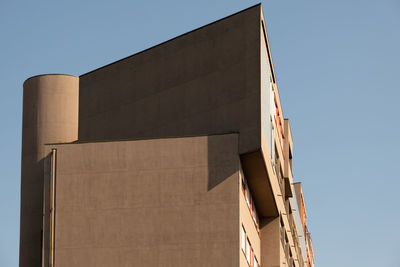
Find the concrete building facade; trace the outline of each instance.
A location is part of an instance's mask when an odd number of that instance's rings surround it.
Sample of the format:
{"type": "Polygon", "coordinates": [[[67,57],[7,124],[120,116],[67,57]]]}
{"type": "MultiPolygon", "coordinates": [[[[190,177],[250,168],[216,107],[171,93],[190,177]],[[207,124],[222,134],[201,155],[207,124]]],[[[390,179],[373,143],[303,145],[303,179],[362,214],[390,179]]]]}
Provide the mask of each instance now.
{"type": "Polygon", "coordinates": [[[261,5],[256,5],[240,12],[78,77],[63,74],[41,75],[27,79],[24,84],[21,192],[20,266],[87,266],[271,266],[314,266],[311,238],[306,226],[304,198],[300,186],[293,182],[292,164],[293,146],[289,121],[283,115],[261,5]]]}

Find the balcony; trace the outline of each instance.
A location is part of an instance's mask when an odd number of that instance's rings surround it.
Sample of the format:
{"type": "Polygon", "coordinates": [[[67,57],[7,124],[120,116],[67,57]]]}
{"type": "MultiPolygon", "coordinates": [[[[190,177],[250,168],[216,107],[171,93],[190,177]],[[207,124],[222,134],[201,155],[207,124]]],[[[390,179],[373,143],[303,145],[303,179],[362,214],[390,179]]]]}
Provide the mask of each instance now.
{"type": "Polygon", "coordinates": [[[273,193],[271,184],[270,179],[272,178],[268,173],[264,159],[261,151],[253,152],[241,155],[242,168],[255,203],[257,207],[257,211],[260,219],[262,222],[262,218],[273,217],[278,217],[278,210],[273,193]]]}

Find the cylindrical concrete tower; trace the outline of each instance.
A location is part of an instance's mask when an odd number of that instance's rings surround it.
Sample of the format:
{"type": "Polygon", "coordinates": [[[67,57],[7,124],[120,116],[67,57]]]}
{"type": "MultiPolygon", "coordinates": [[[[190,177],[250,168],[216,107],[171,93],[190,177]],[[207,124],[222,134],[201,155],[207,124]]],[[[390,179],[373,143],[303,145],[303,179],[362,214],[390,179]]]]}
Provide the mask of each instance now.
{"type": "Polygon", "coordinates": [[[78,119],[79,97],[79,77],[68,75],[54,74],[34,76],[28,79],[24,82],[23,103],[22,149],[21,184],[21,210],[20,233],[20,267],[31,266],[41,266],[42,250],[42,211],[44,168],[43,166],[45,155],[44,145],[50,143],[59,143],[72,142],[78,140],[78,119]]]}

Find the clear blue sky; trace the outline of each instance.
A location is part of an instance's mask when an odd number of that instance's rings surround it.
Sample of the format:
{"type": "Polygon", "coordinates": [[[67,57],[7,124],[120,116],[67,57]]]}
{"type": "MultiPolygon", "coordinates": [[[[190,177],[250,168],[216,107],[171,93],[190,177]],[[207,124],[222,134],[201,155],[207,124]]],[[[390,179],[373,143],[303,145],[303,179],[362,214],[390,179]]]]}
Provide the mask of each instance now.
{"type": "MultiPolygon", "coordinates": [[[[308,215],[308,224],[313,237],[317,266],[330,267],[362,267],[400,266],[398,255],[400,248],[400,220],[398,192],[400,184],[400,176],[398,170],[400,128],[399,124],[400,74],[400,4],[398,0],[364,1],[338,0],[332,1],[305,0],[301,1],[262,1],[274,64],[285,117],[291,120],[294,143],[294,177],[303,183],[308,215]]],[[[1,0],[0,5],[0,149],[0,266],[18,266],[22,85],[27,77],[44,73],[63,73],[79,75],[134,53],[255,4],[257,1],[242,0],[162,1],[29,1],[1,0]]]]}

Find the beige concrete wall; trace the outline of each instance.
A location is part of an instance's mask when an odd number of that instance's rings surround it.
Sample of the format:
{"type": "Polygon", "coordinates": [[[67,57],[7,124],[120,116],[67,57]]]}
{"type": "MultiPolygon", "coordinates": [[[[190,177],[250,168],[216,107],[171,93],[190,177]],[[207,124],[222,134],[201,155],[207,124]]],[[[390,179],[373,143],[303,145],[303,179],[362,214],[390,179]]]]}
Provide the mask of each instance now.
{"type": "Polygon", "coordinates": [[[260,15],[261,5],[251,8],[201,28],[102,68],[80,76],[80,88],[79,139],[84,141],[123,139],[132,138],[136,139],[220,134],[239,131],[239,152],[243,153],[260,149],[260,15]]]}
{"type": "Polygon", "coordinates": [[[94,266],[227,266],[238,266],[239,231],[237,227],[239,219],[239,173],[238,134],[203,137],[162,139],[135,141],[87,143],[83,144],[49,145],[48,149],[55,147],[57,151],[56,194],[56,254],[55,259],[57,267],[94,266]]]}
{"type": "Polygon", "coordinates": [[[20,267],[31,266],[40,266],[41,262],[42,251],[41,247],[42,237],[41,231],[42,227],[43,170],[43,159],[47,152],[44,149],[44,144],[58,142],[71,142],[77,140],[78,136],[78,107],[79,81],[78,77],[66,75],[39,75],[26,80],[24,84],[23,105],[22,146],[21,173],[21,201],[20,234],[20,267]]]}

